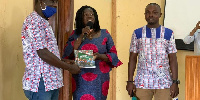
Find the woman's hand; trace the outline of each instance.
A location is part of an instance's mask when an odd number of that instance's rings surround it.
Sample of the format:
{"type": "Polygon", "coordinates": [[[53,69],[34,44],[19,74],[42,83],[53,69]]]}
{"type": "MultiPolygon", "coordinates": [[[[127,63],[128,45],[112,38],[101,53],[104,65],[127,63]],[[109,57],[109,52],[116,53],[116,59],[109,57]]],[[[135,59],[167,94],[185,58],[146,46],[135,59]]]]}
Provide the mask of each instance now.
{"type": "Polygon", "coordinates": [[[86,27],[82,29],[82,35],[86,34],[88,35],[94,30],[89,28],[91,27],[87,26],[86,27]]]}
{"type": "Polygon", "coordinates": [[[75,40],[74,45],[74,51],[75,49],[76,51],[82,42],[84,37],[85,39],[89,34],[90,36],[90,33],[94,30],[89,28],[91,27],[87,26],[86,27],[82,29],[82,34],[75,40]],[[83,35],[87,34],[86,35],[86,36],[83,35]]]}
{"type": "Polygon", "coordinates": [[[109,62],[109,58],[105,55],[107,54],[103,54],[96,53],[92,54],[94,55],[94,60],[97,59],[97,60],[101,60],[107,62],[109,62]]]}

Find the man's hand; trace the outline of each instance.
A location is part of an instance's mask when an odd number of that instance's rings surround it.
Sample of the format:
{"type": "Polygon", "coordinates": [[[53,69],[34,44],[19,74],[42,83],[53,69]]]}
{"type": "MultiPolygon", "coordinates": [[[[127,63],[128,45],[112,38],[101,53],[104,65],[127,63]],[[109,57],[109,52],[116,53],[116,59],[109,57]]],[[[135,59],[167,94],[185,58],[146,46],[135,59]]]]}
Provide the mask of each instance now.
{"type": "Polygon", "coordinates": [[[175,97],[179,94],[179,91],[178,84],[174,83],[170,86],[170,95],[173,99],[175,97]]]}
{"type": "Polygon", "coordinates": [[[81,72],[81,71],[78,65],[76,65],[74,60],[67,59],[63,59],[63,57],[61,60],[68,64],[69,64],[69,69],[66,69],[72,74],[77,74],[81,72]]]}
{"type": "Polygon", "coordinates": [[[127,82],[126,89],[128,92],[128,93],[130,96],[131,97],[133,91],[135,93],[136,92],[136,88],[135,84],[134,84],[131,82],[127,82]]]}
{"type": "Polygon", "coordinates": [[[200,29],[200,20],[196,25],[196,29],[200,29]]]}
{"type": "Polygon", "coordinates": [[[73,60],[68,59],[64,59],[62,58],[61,60],[69,64],[75,64],[75,61],[73,60]]]}
{"type": "Polygon", "coordinates": [[[81,72],[80,67],[78,65],[74,64],[70,64],[70,68],[67,70],[72,74],[77,74],[81,72]]]}
{"type": "Polygon", "coordinates": [[[200,21],[196,24],[196,28],[195,26],[194,29],[191,31],[189,35],[192,36],[193,36],[198,29],[200,29],[200,21]]]}

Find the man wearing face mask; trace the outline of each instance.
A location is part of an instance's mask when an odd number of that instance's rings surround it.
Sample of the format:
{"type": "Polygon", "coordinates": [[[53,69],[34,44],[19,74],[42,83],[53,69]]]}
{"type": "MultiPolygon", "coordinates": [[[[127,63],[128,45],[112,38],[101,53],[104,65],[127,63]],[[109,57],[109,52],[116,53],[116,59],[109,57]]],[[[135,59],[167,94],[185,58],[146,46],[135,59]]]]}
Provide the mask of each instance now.
{"type": "Polygon", "coordinates": [[[28,15],[24,21],[21,36],[22,34],[23,55],[26,66],[22,82],[23,82],[23,87],[25,95],[29,100],[58,100],[59,90],[63,85],[63,81],[62,70],[63,69],[67,70],[73,74],[76,74],[80,72],[80,68],[72,62],[62,61],[61,61],[56,39],[47,19],[54,15],[56,12],[56,8],[51,7],[56,4],[57,1],[53,0],[35,0],[35,4],[34,11],[29,15],[28,15]]]}

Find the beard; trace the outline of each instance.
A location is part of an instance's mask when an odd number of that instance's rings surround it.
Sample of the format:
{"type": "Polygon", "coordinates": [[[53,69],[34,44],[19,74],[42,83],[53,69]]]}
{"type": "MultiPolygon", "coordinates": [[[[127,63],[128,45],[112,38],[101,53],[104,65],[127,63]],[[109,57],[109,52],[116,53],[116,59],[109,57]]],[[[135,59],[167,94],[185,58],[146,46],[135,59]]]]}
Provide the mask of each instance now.
{"type": "Polygon", "coordinates": [[[158,23],[159,22],[155,20],[153,21],[148,21],[149,26],[150,25],[154,25],[158,23]]]}
{"type": "Polygon", "coordinates": [[[148,22],[149,25],[154,25],[156,23],[154,22],[148,22]]]}

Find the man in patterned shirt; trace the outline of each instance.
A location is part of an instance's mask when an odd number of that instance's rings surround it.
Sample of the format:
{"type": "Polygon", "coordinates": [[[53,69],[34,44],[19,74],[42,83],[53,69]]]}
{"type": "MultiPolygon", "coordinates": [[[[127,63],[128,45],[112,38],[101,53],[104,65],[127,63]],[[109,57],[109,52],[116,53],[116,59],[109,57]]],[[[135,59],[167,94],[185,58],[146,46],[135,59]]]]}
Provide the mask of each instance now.
{"type": "Polygon", "coordinates": [[[80,68],[76,65],[74,64],[70,64],[67,62],[61,61],[56,39],[51,27],[48,21],[46,20],[56,13],[56,8],[52,7],[58,4],[56,0],[35,0],[35,5],[34,10],[25,20],[23,24],[22,33],[21,32],[22,38],[23,51],[24,61],[26,65],[26,66],[23,78],[23,87],[25,95],[29,100],[58,100],[59,92],[59,87],[60,89],[63,85],[63,81],[62,70],[63,69],[67,70],[73,74],[76,74],[80,72],[80,68]]]}
{"type": "Polygon", "coordinates": [[[176,55],[177,50],[175,44],[173,33],[173,31],[160,25],[159,23],[159,19],[162,15],[160,6],[155,3],[151,3],[146,6],[145,11],[145,18],[147,22],[147,25],[143,27],[137,29],[133,32],[132,37],[130,48],[130,52],[128,68],[128,79],[126,89],[131,97],[132,93],[136,93],[136,96],[141,100],[152,100],[152,99],[154,95],[155,100],[170,100],[174,97],[175,97],[179,94],[179,90],[178,86],[179,82],[178,77],[178,67],[176,55]],[[137,74],[133,82],[133,78],[134,72],[136,68],[137,58],[138,55],[137,74]]]}

